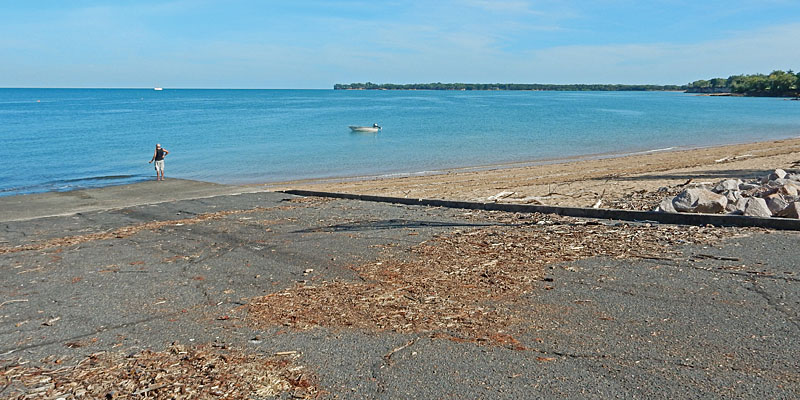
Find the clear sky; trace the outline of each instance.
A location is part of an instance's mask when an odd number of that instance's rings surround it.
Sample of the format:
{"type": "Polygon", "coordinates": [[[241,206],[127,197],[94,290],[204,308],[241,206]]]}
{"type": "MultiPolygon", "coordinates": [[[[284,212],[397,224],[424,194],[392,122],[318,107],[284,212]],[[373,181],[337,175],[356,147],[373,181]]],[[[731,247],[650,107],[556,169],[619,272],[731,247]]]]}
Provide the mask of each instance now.
{"type": "Polygon", "coordinates": [[[229,88],[330,88],[336,83],[367,82],[390,83],[464,82],[471,83],[625,83],[682,84],[699,79],[800,68],[800,0],[668,0],[656,1],[634,0],[411,0],[407,1],[355,0],[178,0],[174,1],[0,0],[0,87],[102,87],[229,88]]]}

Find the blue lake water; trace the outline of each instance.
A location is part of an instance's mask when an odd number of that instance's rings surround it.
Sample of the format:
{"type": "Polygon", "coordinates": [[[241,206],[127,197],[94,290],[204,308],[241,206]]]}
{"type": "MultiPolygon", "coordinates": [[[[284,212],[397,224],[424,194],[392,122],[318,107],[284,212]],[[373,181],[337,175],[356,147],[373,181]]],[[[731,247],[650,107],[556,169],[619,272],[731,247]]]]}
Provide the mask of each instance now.
{"type": "Polygon", "coordinates": [[[150,160],[156,142],[171,152],[166,159],[166,176],[223,183],[256,183],[300,179],[414,173],[461,167],[556,159],[596,154],[623,153],[747,142],[800,136],[800,102],[771,98],[705,97],[673,92],[361,91],[307,90],[190,90],[86,89],[0,89],[0,195],[67,190],[135,182],[153,178],[154,173],[150,160]],[[352,134],[347,125],[370,125],[376,121],[385,128],[378,134],[352,134]]]}

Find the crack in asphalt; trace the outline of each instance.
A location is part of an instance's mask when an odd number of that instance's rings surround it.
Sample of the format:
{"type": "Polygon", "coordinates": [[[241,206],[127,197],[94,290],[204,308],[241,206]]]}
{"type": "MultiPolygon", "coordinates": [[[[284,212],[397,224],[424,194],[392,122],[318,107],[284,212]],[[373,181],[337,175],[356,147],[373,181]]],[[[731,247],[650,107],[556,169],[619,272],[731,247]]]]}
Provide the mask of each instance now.
{"type": "Polygon", "coordinates": [[[669,302],[694,303],[693,301],[688,299],[665,298],[665,297],[654,296],[622,289],[606,286],[601,286],[594,282],[587,282],[584,280],[575,280],[563,279],[559,282],[566,284],[571,284],[592,287],[592,288],[597,287],[602,290],[606,290],[611,292],[623,294],[637,298],[642,298],[664,303],[669,302]]]}
{"type": "Polygon", "coordinates": [[[383,356],[380,361],[376,361],[373,365],[371,375],[377,384],[376,393],[386,393],[386,383],[382,376],[383,372],[394,364],[392,357],[394,354],[407,349],[415,344],[421,337],[416,337],[402,345],[394,348],[383,356]]]}
{"type": "Polygon", "coordinates": [[[111,326],[102,326],[90,332],[83,334],[73,336],[68,338],[58,339],[28,345],[15,348],[0,348],[0,354],[9,354],[21,351],[43,347],[64,342],[80,340],[99,333],[109,331],[126,328],[172,316],[179,315],[181,312],[174,312],[163,315],[147,317],[142,319],[111,326]]]}
{"type": "MultiPolygon", "coordinates": [[[[51,345],[80,340],[99,333],[127,328],[158,320],[162,320],[186,314],[181,310],[161,314],[119,324],[107,326],[104,325],[90,332],[69,337],[42,342],[13,348],[0,348],[0,354],[6,355],[22,351],[44,347],[51,345]]],[[[219,302],[204,304],[201,303],[187,306],[182,309],[199,307],[204,308],[213,307],[217,307],[225,305],[235,305],[240,306],[245,304],[237,300],[227,300],[219,302]]],[[[203,313],[199,311],[198,315],[203,313]]],[[[18,331],[8,333],[11,334],[18,331]]]]}
{"type": "Polygon", "coordinates": [[[549,351],[531,348],[528,348],[528,350],[547,355],[554,355],[567,358],[576,359],[584,359],[601,360],[608,359],[612,360],[632,362],[636,364],[642,361],[657,362],[682,367],[696,369],[709,370],[719,368],[731,371],[750,372],[769,373],[775,371],[770,368],[753,368],[755,367],[744,368],[733,366],[725,366],[719,365],[713,366],[698,364],[693,364],[689,363],[684,360],[666,359],[654,358],[648,357],[640,358],[622,357],[611,354],[584,354],[556,351],[549,351]]]}
{"type": "Polygon", "coordinates": [[[776,302],[767,290],[763,287],[759,286],[756,279],[752,279],[747,283],[751,283],[749,287],[745,286],[746,289],[759,295],[766,301],[768,305],[781,314],[785,316],[787,320],[799,330],[800,330],[800,321],[797,320],[797,316],[795,315],[787,308],[780,303],[776,302]]]}
{"type": "Polygon", "coordinates": [[[196,216],[201,214],[190,211],[182,209],[179,209],[175,212],[178,214],[186,214],[196,216]]]}
{"type": "Polygon", "coordinates": [[[4,229],[5,232],[8,233],[20,235],[24,238],[28,236],[26,232],[25,234],[25,231],[17,230],[12,229],[10,225],[9,224],[5,224],[4,229]]]}
{"type": "Polygon", "coordinates": [[[720,267],[714,268],[705,268],[701,266],[688,264],[684,267],[720,274],[724,274],[740,276],[751,279],[755,276],[762,278],[777,280],[782,280],[788,282],[800,282],[800,279],[797,278],[780,276],[769,273],[754,271],[743,271],[725,270],[720,267]]]}
{"type": "Polygon", "coordinates": [[[772,274],[767,275],[763,272],[753,271],[739,271],[722,269],[721,265],[716,268],[699,266],[700,265],[693,265],[693,263],[690,259],[684,260],[649,259],[645,258],[639,258],[639,261],[650,264],[676,267],[681,268],[686,268],[719,274],[724,274],[740,276],[748,278],[755,276],[762,278],[777,280],[781,280],[789,282],[800,282],[799,278],[779,276],[772,274]]]}

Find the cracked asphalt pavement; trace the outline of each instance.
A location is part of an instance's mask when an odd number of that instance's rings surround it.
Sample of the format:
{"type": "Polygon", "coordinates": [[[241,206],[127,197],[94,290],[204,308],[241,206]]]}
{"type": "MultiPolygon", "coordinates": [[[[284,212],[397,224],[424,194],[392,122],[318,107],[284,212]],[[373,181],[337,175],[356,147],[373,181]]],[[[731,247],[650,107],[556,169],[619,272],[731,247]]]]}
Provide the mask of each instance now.
{"type": "Polygon", "coordinates": [[[527,317],[518,330],[523,350],[437,338],[431,335],[318,328],[298,332],[282,326],[259,330],[246,323],[246,304],[251,298],[277,292],[301,281],[313,282],[360,279],[349,266],[388,257],[405,258],[413,246],[437,235],[501,222],[465,217],[465,210],[309,198],[306,203],[282,193],[251,193],[167,202],[0,223],[0,363],[37,362],[50,355],[75,360],[100,351],[134,352],[143,349],[162,350],[171,343],[218,343],[270,354],[283,351],[299,351],[301,362],[313,373],[325,398],[369,399],[376,398],[799,398],[800,393],[800,272],[798,232],[761,232],[725,240],[714,246],[683,246],[677,256],[649,259],[616,259],[599,257],[547,266],[546,278],[518,304],[527,317]],[[215,212],[215,218],[191,220],[215,212]],[[150,223],[142,230],[124,229],[150,223]],[[159,225],[163,221],[186,221],[159,225]]]}

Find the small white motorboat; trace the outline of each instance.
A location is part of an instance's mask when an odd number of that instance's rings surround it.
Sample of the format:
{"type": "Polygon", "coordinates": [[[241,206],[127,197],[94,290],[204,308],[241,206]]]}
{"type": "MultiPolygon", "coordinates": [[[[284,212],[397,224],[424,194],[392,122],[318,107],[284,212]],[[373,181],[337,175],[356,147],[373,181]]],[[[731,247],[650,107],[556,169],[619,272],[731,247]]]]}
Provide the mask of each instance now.
{"type": "Polygon", "coordinates": [[[164,89],[160,87],[154,87],[154,89],[152,90],[157,91],[161,91],[164,89]]]}
{"type": "Polygon", "coordinates": [[[349,126],[349,127],[352,131],[353,132],[358,132],[375,133],[379,132],[382,129],[377,123],[370,127],[368,126],[349,126]]]}

